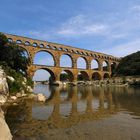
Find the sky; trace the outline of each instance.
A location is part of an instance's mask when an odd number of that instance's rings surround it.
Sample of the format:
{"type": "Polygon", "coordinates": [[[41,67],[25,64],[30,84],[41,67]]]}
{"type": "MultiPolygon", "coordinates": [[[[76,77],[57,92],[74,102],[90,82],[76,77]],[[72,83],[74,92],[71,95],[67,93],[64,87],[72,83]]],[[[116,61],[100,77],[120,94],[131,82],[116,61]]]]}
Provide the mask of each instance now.
{"type": "Polygon", "coordinates": [[[119,57],[122,57],[129,54],[140,50],[140,0],[60,0],[62,1],[54,0],[0,0],[0,10],[1,8],[0,17],[0,32],[4,32],[18,35],[25,36],[37,39],[45,40],[50,42],[54,42],[72,46],[90,50],[105,53],[119,57]]]}

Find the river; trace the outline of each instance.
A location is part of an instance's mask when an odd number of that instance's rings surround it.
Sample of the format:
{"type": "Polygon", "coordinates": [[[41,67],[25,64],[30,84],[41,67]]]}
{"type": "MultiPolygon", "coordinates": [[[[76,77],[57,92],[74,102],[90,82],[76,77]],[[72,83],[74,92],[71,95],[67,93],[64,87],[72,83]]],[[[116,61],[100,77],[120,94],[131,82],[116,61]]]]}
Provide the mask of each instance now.
{"type": "Polygon", "coordinates": [[[51,87],[47,85],[38,84],[34,88],[34,94],[43,93],[46,95],[47,99],[46,103],[38,103],[28,99],[24,99],[19,102],[18,105],[9,106],[7,109],[6,120],[9,126],[14,137],[12,138],[15,140],[139,140],[140,138],[140,88],[128,87],[102,87],[81,85],[70,87],[72,86],[66,87],[67,86],[59,87],[55,86],[51,87]]]}

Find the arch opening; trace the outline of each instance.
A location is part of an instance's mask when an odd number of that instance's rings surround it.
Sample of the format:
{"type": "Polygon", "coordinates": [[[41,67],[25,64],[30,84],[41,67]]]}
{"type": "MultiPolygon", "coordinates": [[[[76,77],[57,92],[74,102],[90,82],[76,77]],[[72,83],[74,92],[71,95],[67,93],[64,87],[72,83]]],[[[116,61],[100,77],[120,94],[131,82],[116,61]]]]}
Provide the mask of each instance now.
{"type": "Polygon", "coordinates": [[[103,71],[108,71],[109,69],[109,65],[107,61],[103,61],[102,65],[103,69],[103,71]]]}
{"type": "Polygon", "coordinates": [[[85,58],[81,57],[80,56],[77,60],[77,68],[82,69],[87,69],[87,62],[85,58]]]}
{"type": "Polygon", "coordinates": [[[33,81],[38,82],[46,82],[50,84],[54,82],[55,80],[55,76],[53,72],[49,69],[40,69],[36,70],[33,77],[33,81]]]}
{"type": "Polygon", "coordinates": [[[105,79],[109,78],[110,77],[108,73],[105,73],[103,77],[105,79]]]}
{"type": "Polygon", "coordinates": [[[60,67],[72,67],[73,66],[72,61],[72,60],[71,56],[67,54],[63,54],[62,56],[61,54],[60,61],[60,67]]]}
{"type": "Polygon", "coordinates": [[[65,70],[61,72],[60,77],[60,81],[64,81],[63,82],[65,81],[66,82],[72,82],[74,79],[73,73],[72,72],[68,70],[65,70]]]}
{"type": "Polygon", "coordinates": [[[98,72],[94,72],[96,73],[93,73],[92,78],[92,80],[101,80],[101,76],[98,72]]]}
{"type": "Polygon", "coordinates": [[[80,71],[78,74],[77,79],[79,81],[89,81],[90,79],[88,73],[84,71],[80,71]]]}
{"type": "Polygon", "coordinates": [[[52,66],[56,65],[55,64],[54,58],[52,54],[46,51],[40,51],[36,53],[33,60],[33,64],[40,65],[52,66]]]}
{"type": "Polygon", "coordinates": [[[99,70],[99,64],[98,60],[95,59],[91,61],[91,69],[95,70],[99,70]]]}

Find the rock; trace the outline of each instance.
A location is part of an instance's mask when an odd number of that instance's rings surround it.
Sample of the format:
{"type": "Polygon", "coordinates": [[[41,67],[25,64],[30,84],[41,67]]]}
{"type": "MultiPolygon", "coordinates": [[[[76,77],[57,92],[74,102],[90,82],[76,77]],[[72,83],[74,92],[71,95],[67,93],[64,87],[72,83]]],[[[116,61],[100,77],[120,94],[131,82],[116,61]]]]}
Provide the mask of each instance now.
{"type": "Polygon", "coordinates": [[[9,94],[9,90],[6,78],[6,75],[3,69],[0,67],[0,104],[4,104],[6,101],[7,97],[9,94]]]}
{"type": "Polygon", "coordinates": [[[18,98],[15,96],[11,96],[11,99],[16,100],[18,98]]]}
{"type": "Polygon", "coordinates": [[[33,94],[31,94],[27,97],[30,99],[37,99],[37,95],[33,94]]]}
{"type": "Polygon", "coordinates": [[[31,86],[27,86],[27,91],[29,92],[33,92],[33,88],[32,90],[31,86]]]}
{"type": "Polygon", "coordinates": [[[21,94],[25,94],[25,91],[23,90],[21,90],[21,94]]]}
{"type": "Polygon", "coordinates": [[[28,95],[24,93],[23,95],[22,93],[22,97],[24,97],[28,95]]]}
{"type": "Polygon", "coordinates": [[[39,94],[37,94],[37,101],[44,102],[46,101],[46,97],[41,93],[39,94]]]}
{"type": "Polygon", "coordinates": [[[19,91],[16,95],[17,99],[18,98],[22,97],[22,95],[19,91]]]}
{"type": "Polygon", "coordinates": [[[4,114],[0,106],[0,140],[12,140],[12,136],[9,128],[6,122],[5,121],[4,114]]]}
{"type": "Polygon", "coordinates": [[[6,96],[0,95],[0,104],[2,105],[6,102],[7,98],[6,96]]]}
{"type": "Polygon", "coordinates": [[[9,76],[6,77],[12,82],[16,81],[15,80],[13,77],[9,76]]]}
{"type": "Polygon", "coordinates": [[[24,78],[23,76],[23,80],[26,84],[27,80],[25,77],[24,78]]]}

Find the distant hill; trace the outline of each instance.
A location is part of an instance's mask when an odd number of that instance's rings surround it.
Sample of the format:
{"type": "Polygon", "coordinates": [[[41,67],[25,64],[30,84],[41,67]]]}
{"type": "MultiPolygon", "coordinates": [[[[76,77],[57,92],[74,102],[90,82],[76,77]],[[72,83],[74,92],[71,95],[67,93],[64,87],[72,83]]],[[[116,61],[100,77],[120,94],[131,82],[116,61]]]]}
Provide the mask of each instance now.
{"type": "Polygon", "coordinates": [[[132,54],[131,54],[122,58],[115,72],[115,76],[129,76],[136,75],[140,75],[140,51],[137,52],[132,54]]]}

